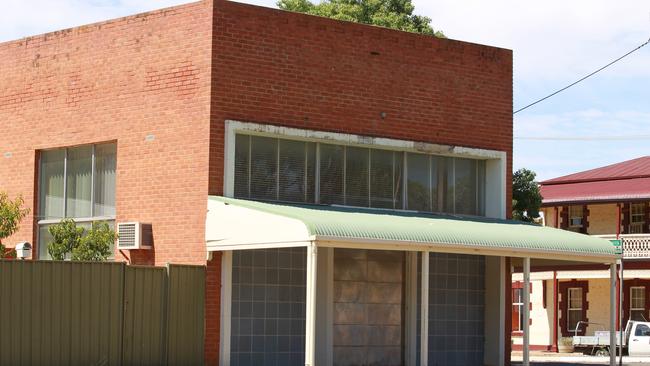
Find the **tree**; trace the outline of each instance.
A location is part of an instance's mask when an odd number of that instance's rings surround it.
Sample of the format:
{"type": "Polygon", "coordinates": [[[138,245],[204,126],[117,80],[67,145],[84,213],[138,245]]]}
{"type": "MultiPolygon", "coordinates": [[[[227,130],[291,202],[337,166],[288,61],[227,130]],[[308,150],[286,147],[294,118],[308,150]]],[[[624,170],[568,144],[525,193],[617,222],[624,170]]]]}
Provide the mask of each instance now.
{"type": "Polygon", "coordinates": [[[66,219],[57,224],[50,226],[49,231],[53,239],[48,245],[48,251],[52,258],[56,260],[64,260],[68,254],[73,261],[104,261],[111,255],[111,245],[117,237],[115,231],[111,229],[106,222],[94,222],[88,231],[81,227],[77,227],[76,223],[71,219],[66,219]]]}
{"type": "Polygon", "coordinates": [[[110,228],[106,222],[93,222],[92,226],[86,235],[81,238],[79,245],[72,250],[72,261],[105,261],[111,254],[111,244],[114,243],[117,237],[116,233],[110,228]]]}
{"type": "Polygon", "coordinates": [[[319,3],[315,4],[308,0],[278,0],[277,5],[280,9],[304,13],[336,19],[380,26],[406,31],[431,35],[442,38],[446,38],[442,31],[435,31],[431,26],[431,19],[427,17],[413,14],[414,6],[411,0],[325,0],[319,3]]]}
{"type": "Polygon", "coordinates": [[[15,249],[12,249],[8,251],[2,242],[2,240],[14,234],[18,229],[19,224],[25,216],[29,213],[29,209],[22,207],[24,203],[22,196],[18,196],[14,201],[10,200],[7,193],[3,192],[0,192],[0,258],[7,257],[15,257],[15,249]]]}
{"type": "Polygon", "coordinates": [[[513,210],[512,214],[514,219],[523,221],[532,222],[534,219],[539,217],[539,212],[542,201],[542,197],[537,182],[535,181],[536,173],[527,169],[523,168],[516,171],[513,175],[513,183],[512,188],[513,192],[513,210]]]}
{"type": "Polygon", "coordinates": [[[78,247],[85,230],[81,227],[77,227],[75,221],[71,219],[65,219],[60,222],[49,227],[48,230],[53,239],[48,245],[48,252],[53,260],[64,260],[67,254],[71,253],[74,248],[78,247]]]}

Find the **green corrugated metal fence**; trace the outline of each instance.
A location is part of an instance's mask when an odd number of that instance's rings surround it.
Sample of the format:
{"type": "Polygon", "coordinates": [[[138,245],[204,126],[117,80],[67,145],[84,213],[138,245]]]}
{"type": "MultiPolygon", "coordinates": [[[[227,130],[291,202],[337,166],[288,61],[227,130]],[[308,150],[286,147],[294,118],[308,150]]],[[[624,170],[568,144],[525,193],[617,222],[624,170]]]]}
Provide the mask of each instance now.
{"type": "Polygon", "coordinates": [[[0,261],[0,365],[203,365],[205,268],[200,266],[170,265],[166,267],[152,267],[130,266],[120,263],[101,263],[34,261],[0,261]]]}

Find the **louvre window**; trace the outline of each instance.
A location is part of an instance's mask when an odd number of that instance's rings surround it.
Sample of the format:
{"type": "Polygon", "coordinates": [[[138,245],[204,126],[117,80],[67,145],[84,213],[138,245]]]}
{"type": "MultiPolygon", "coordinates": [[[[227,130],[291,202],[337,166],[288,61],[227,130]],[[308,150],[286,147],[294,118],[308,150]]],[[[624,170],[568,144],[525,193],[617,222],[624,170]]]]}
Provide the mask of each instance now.
{"type": "Polygon", "coordinates": [[[40,259],[48,259],[47,245],[51,240],[48,230],[49,226],[57,223],[65,218],[75,219],[79,226],[89,228],[93,221],[107,221],[110,227],[114,226],[115,212],[116,161],[116,143],[107,143],[67,148],[41,151],[39,175],[38,248],[40,259]]]}
{"type": "Polygon", "coordinates": [[[235,177],[234,192],[235,197],[254,199],[293,202],[346,205],[350,206],[480,215],[484,213],[485,162],[481,160],[438,156],[434,155],[302,141],[238,134],[236,138],[234,170],[235,177]]]}

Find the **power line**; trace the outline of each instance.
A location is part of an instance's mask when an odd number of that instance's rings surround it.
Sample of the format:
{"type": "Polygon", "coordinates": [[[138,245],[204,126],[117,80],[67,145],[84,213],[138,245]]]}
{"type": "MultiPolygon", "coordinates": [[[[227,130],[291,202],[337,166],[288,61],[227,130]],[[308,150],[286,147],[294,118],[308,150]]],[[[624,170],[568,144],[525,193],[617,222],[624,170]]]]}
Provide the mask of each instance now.
{"type": "Polygon", "coordinates": [[[617,141],[640,140],[650,140],[650,135],[625,135],[623,136],[586,136],[582,137],[578,136],[567,137],[557,136],[544,136],[540,137],[534,136],[515,136],[514,139],[519,140],[551,141],[617,141]]]}
{"type": "Polygon", "coordinates": [[[648,40],[639,46],[604,66],[591,73],[572,83],[567,86],[560,89],[548,95],[513,112],[513,115],[539,103],[565,90],[579,83],[603,70],[619,61],[642,48],[650,42],[650,37],[648,40]]]}

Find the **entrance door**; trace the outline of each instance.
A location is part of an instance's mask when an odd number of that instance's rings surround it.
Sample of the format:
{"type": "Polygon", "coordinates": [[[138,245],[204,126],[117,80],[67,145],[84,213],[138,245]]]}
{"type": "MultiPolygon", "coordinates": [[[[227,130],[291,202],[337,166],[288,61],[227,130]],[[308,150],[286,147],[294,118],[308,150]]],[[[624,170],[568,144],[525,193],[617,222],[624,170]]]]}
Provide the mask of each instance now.
{"type": "Polygon", "coordinates": [[[365,365],[370,366],[399,366],[404,364],[404,283],[405,253],[398,251],[388,251],[345,249],[334,249],[333,324],[333,366],[365,365]]]}
{"type": "Polygon", "coordinates": [[[634,327],[630,336],[629,347],[629,352],[630,356],[646,356],[650,355],[650,328],[647,324],[641,323],[635,323],[635,327],[634,327]]]}

